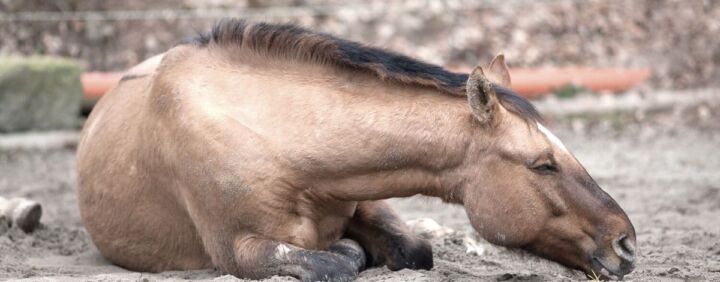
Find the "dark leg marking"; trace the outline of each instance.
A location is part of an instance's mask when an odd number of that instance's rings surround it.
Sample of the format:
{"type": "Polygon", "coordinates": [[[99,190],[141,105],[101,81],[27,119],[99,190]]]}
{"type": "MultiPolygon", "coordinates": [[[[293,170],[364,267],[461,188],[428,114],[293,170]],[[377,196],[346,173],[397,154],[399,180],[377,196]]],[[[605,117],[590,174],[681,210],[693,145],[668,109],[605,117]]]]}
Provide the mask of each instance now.
{"type": "Polygon", "coordinates": [[[257,238],[251,238],[240,243],[236,251],[236,260],[238,264],[234,275],[241,277],[257,279],[265,278],[275,275],[293,276],[303,281],[338,281],[342,282],[354,280],[360,271],[364,269],[366,258],[362,247],[355,241],[348,239],[343,239],[331,245],[328,251],[308,250],[287,243],[257,238]]]}
{"type": "Polygon", "coordinates": [[[431,269],[433,266],[432,247],[427,241],[412,233],[405,224],[392,210],[388,205],[381,201],[366,201],[358,204],[356,213],[348,227],[347,237],[358,241],[367,252],[368,266],[379,266],[385,264],[390,270],[411,269],[431,269]]]}

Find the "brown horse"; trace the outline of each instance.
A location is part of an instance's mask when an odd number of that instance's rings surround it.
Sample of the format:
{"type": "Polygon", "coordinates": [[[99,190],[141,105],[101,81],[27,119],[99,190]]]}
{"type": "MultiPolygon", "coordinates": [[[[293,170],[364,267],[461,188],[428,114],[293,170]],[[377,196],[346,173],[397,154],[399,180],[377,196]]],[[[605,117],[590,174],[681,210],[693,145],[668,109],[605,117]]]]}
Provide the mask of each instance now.
{"type": "Polygon", "coordinates": [[[429,269],[433,266],[431,245],[413,234],[382,199],[421,194],[464,206],[475,230],[492,243],[521,248],[588,273],[622,276],[634,269],[635,230],[624,212],[596,183],[562,143],[543,126],[533,106],[509,90],[510,80],[503,56],[497,56],[487,68],[477,67],[470,75],[453,73],[411,58],[292,26],[227,20],[218,24],[209,34],[180,45],[130,71],[120,83],[97,104],[85,126],[78,151],[78,192],[83,220],[95,244],[106,258],[118,265],[142,272],[216,267],[239,277],[256,278],[287,274],[304,280],[350,280],[366,267],[386,264],[390,269],[429,269]]]}

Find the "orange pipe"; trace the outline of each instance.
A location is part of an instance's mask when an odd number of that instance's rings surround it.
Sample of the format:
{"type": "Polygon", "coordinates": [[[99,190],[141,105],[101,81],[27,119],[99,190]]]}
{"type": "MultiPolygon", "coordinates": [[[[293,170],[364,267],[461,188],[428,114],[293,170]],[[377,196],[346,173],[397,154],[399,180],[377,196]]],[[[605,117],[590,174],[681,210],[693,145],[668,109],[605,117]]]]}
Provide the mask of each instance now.
{"type": "MultiPolygon", "coordinates": [[[[651,73],[649,69],[590,68],[568,67],[570,68],[540,68],[536,69],[526,68],[510,69],[513,90],[525,97],[534,97],[553,92],[557,89],[571,84],[587,88],[593,91],[620,91],[628,89],[647,79],[651,73]]],[[[81,78],[86,99],[91,101],[99,99],[103,94],[116,85],[123,73],[115,72],[102,73],[98,72],[83,73],[81,78]]],[[[470,72],[469,68],[455,68],[454,71],[463,72],[470,72]]]]}
{"type": "Polygon", "coordinates": [[[90,72],[88,73],[83,73],[81,76],[81,81],[83,86],[84,96],[86,100],[96,100],[100,98],[103,94],[116,85],[121,78],[123,73],[117,72],[110,72],[106,73],[100,72],[90,72]]]}
{"type": "Polygon", "coordinates": [[[522,95],[528,97],[533,97],[553,92],[553,91],[568,85],[573,85],[583,87],[597,92],[602,91],[609,91],[616,92],[626,90],[640,83],[648,78],[651,73],[649,69],[628,69],[606,68],[574,68],[542,68],[538,69],[520,68],[511,70],[512,86],[513,90],[522,95]]]}

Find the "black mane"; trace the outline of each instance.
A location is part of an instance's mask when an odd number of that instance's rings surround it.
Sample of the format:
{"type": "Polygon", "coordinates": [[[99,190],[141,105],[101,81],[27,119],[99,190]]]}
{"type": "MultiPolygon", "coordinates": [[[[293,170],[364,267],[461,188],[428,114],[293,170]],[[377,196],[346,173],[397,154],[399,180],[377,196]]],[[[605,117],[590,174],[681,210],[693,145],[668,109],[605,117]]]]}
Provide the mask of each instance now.
{"type": "MultiPolygon", "coordinates": [[[[201,46],[215,45],[240,47],[264,56],[333,65],[349,69],[368,72],[376,75],[379,79],[433,88],[451,95],[465,95],[465,88],[468,75],[448,71],[439,66],[427,63],[390,51],[339,38],[328,34],[313,31],[290,24],[252,23],[236,19],[226,19],[218,22],[209,33],[202,34],[187,42],[201,46]]],[[[500,102],[510,111],[528,120],[540,120],[540,115],[531,103],[511,90],[500,86],[494,86],[500,102]]]]}

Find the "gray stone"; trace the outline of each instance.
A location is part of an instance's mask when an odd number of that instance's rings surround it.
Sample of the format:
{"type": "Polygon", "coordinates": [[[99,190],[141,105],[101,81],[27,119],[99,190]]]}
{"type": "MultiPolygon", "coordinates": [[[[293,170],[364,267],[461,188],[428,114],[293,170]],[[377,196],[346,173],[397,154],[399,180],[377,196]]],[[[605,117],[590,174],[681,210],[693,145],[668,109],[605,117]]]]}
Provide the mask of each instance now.
{"type": "Polygon", "coordinates": [[[10,229],[11,225],[11,220],[4,215],[0,215],[0,235],[4,234],[5,233],[10,229]]]}
{"type": "Polygon", "coordinates": [[[79,124],[79,116],[83,93],[80,79],[81,67],[77,62],[68,59],[44,57],[0,57],[0,132],[76,128],[79,124]]]}

